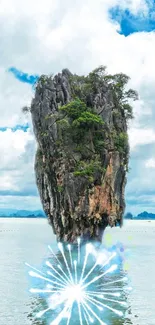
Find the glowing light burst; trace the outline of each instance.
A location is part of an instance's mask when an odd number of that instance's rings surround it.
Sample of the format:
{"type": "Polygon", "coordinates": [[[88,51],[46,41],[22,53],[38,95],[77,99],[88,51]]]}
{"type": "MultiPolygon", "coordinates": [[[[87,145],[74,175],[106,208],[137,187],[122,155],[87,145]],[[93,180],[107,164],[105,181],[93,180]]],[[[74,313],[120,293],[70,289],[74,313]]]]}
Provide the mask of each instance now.
{"type": "MultiPolygon", "coordinates": [[[[45,288],[31,288],[29,292],[44,294],[49,307],[37,313],[36,317],[40,318],[48,312],[51,311],[51,316],[50,325],[59,325],[63,320],[63,324],[69,325],[71,320],[75,322],[74,315],[75,310],[78,318],[78,324],[83,325],[89,325],[93,323],[97,324],[106,325],[104,314],[107,309],[120,317],[124,315],[122,308],[127,307],[126,302],[122,300],[123,289],[118,286],[119,282],[123,282],[128,280],[126,276],[115,280],[109,281],[109,274],[118,269],[118,264],[113,261],[117,254],[114,251],[105,258],[105,252],[102,257],[102,252],[97,253],[93,245],[87,243],[84,248],[84,258],[81,251],[80,239],[78,239],[78,244],[76,249],[70,245],[64,247],[62,243],[58,243],[58,247],[60,252],[60,257],[56,256],[51,247],[49,246],[52,257],[53,264],[49,261],[45,262],[47,269],[44,273],[26,263],[27,266],[32,267],[28,274],[31,276],[42,280],[46,283],[45,288]],[[92,263],[94,257],[95,255],[95,261],[92,263]],[[110,284],[114,284],[113,288],[110,284]]],[[[131,288],[126,287],[127,290],[131,290],[131,288]]]]}

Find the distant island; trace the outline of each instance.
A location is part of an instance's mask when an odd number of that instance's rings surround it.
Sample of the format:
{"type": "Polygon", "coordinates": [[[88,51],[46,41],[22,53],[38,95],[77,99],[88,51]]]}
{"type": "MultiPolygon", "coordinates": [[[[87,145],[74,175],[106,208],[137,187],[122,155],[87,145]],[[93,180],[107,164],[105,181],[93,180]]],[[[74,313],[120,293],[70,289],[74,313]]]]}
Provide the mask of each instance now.
{"type": "Polygon", "coordinates": [[[133,216],[133,214],[129,212],[125,214],[127,215],[124,216],[124,219],[135,220],[155,220],[155,214],[144,211],[144,212],[141,213],[136,216],[133,216]]]}
{"type": "MultiPolygon", "coordinates": [[[[25,210],[7,209],[0,209],[0,218],[47,218],[43,210],[35,210],[34,211],[30,210],[25,210]]],[[[124,219],[133,220],[155,220],[155,214],[144,211],[136,216],[135,217],[132,213],[128,212],[124,215],[124,219]]]]}
{"type": "Polygon", "coordinates": [[[0,218],[6,218],[4,217],[9,218],[46,218],[46,217],[45,213],[41,210],[30,211],[28,210],[23,210],[7,209],[0,209],[0,218]]]}

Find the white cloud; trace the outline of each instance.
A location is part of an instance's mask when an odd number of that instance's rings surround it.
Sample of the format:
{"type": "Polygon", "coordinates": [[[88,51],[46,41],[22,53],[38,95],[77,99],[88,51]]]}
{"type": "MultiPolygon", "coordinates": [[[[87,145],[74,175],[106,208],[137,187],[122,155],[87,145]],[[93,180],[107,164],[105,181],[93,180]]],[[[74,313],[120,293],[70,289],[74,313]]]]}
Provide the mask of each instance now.
{"type": "Polygon", "coordinates": [[[151,143],[155,143],[155,130],[151,129],[130,129],[129,135],[130,145],[131,149],[137,149],[135,148],[139,145],[142,145],[151,143]]]}
{"type": "Polygon", "coordinates": [[[2,190],[11,190],[9,191],[13,190],[17,190],[17,187],[14,183],[14,179],[11,179],[13,178],[9,175],[5,174],[6,175],[1,175],[0,178],[0,190],[2,187],[2,190]]]}
{"type": "Polygon", "coordinates": [[[149,158],[151,159],[147,160],[145,164],[146,168],[155,168],[155,159],[153,158],[149,158]]]}
{"type": "MultiPolygon", "coordinates": [[[[21,130],[18,130],[14,132],[9,129],[4,132],[0,132],[0,154],[1,152],[0,159],[0,195],[3,196],[5,191],[8,195],[24,195],[36,195],[36,189],[34,171],[33,165],[34,161],[35,144],[34,137],[29,130],[25,132],[21,130]]],[[[15,197],[13,201],[16,201],[15,197]]]]}
{"type": "MultiPolygon", "coordinates": [[[[93,0],[73,0],[47,0],[35,2],[28,0],[24,2],[20,0],[1,0],[0,11],[0,26],[1,30],[0,37],[0,71],[1,75],[0,82],[0,112],[1,116],[0,127],[6,126],[10,127],[24,123],[26,119],[21,112],[21,107],[30,103],[33,93],[29,85],[21,83],[5,70],[14,65],[18,69],[31,74],[55,73],[66,67],[77,73],[86,73],[101,64],[107,65],[109,73],[123,72],[131,76],[130,86],[138,90],[140,95],[140,101],[134,104],[135,120],[131,122],[129,135],[132,150],[131,157],[138,152],[141,156],[145,144],[154,146],[155,136],[154,120],[155,116],[154,107],[155,95],[154,91],[155,77],[154,51],[155,47],[155,33],[136,33],[126,37],[117,33],[118,24],[110,21],[106,9],[116,5],[129,9],[134,13],[147,14],[148,6],[145,0],[98,0],[97,2],[93,0]]],[[[9,130],[0,134],[0,178],[1,190],[9,189],[31,191],[35,190],[34,177],[32,170],[33,159],[35,144],[31,133],[19,131],[14,133],[9,130]]],[[[146,169],[145,162],[153,156],[147,156],[147,151],[143,158],[142,171],[146,169]]],[[[140,186],[143,175],[139,172],[136,180],[140,186]]],[[[135,176],[132,172],[129,176],[128,189],[135,176]]],[[[13,205],[13,200],[8,197],[8,204],[13,205]]],[[[135,160],[131,159],[131,163],[135,166],[135,160]]],[[[148,179],[152,180],[150,175],[148,179]]]]}
{"type": "Polygon", "coordinates": [[[134,14],[138,14],[147,15],[149,9],[149,5],[147,1],[143,0],[125,0],[121,1],[121,4],[119,0],[118,0],[117,2],[122,9],[126,9],[127,8],[134,14]]]}
{"type": "Polygon", "coordinates": [[[5,209],[5,208],[21,210],[25,209],[28,210],[37,210],[42,208],[41,205],[39,197],[33,196],[13,196],[9,195],[11,196],[1,196],[0,199],[0,209],[5,209]]]}
{"type": "Polygon", "coordinates": [[[21,83],[13,77],[14,76],[9,73],[5,71],[8,67],[9,66],[4,66],[0,68],[0,76],[1,74],[0,83],[0,103],[1,101],[0,112],[1,116],[0,121],[0,127],[12,127],[18,124],[22,124],[26,122],[26,118],[23,114],[21,110],[22,106],[29,105],[31,97],[32,97],[32,91],[31,86],[27,84],[21,83]]]}
{"type": "Polygon", "coordinates": [[[28,132],[21,131],[23,130],[18,130],[14,132],[9,129],[9,128],[4,132],[0,131],[0,154],[1,152],[0,159],[0,169],[8,168],[10,167],[12,168],[13,166],[18,167],[20,166],[20,162],[22,158],[26,153],[27,156],[30,152],[26,152],[26,147],[30,144],[34,144],[34,138],[32,134],[31,134],[29,129],[28,132]]]}

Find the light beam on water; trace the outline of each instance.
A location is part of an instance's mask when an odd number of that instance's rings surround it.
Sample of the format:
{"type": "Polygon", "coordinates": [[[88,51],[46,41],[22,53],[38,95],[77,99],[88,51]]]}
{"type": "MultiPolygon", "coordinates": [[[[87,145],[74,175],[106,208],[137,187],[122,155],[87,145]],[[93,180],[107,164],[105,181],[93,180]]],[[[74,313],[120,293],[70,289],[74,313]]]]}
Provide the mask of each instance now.
{"type": "MultiPolygon", "coordinates": [[[[30,277],[35,277],[48,283],[52,283],[43,288],[31,288],[30,292],[35,294],[40,293],[50,296],[50,302],[48,299],[48,308],[41,311],[35,316],[39,318],[51,310],[51,316],[53,315],[52,310],[54,309],[56,315],[49,325],[58,325],[65,320],[65,325],[69,325],[70,323],[75,321],[75,318],[72,319],[75,309],[78,314],[79,322],[80,325],[89,325],[95,322],[95,324],[108,325],[103,321],[104,315],[103,309],[107,309],[121,317],[123,316],[123,312],[120,310],[112,307],[113,303],[117,304],[122,307],[127,307],[127,303],[116,298],[121,298],[122,288],[116,288],[115,283],[123,282],[127,281],[127,277],[110,281],[105,283],[99,284],[99,280],[105,276],[114,272],[118,267],[117,263],[110,265],[109,264],[116,255],[116,253],[112,253],[102,265],[101,264],[102,258],[101,254],[97,257],[95,262],[92,267],[92,252],[95,248],[90,244],[87,243],[84,258],[81,253],[81,242],[79,237],[76,255],[76,259],[73,260],[72,252],[73,252],[72,248],[70,244],[67,247],[68,254],[65,255],[64,248],[62,243],[58,243],[58,247],[61,253],[62,261],[55,254],[50,246],[48,246],[56,263],[52,263],[47,260],[45,265],[52,270],[47,270],[48,277],[42,272],[26,263],[26,265],[32,269],[29,273],[30,277]],[[106,271],[96,271],[97,267],[100,263],[102,268],[107,267],[106,271]],[[91,259],[91,263],[88,263],[88,259],[91,259]],[[107,287],[114,284],[114,287],[107,287]],[[98,311],[96,314],[96,308],[98,311]]],[[[130,287],[126,287],[126,290],[131,289],[130,287]]]]}

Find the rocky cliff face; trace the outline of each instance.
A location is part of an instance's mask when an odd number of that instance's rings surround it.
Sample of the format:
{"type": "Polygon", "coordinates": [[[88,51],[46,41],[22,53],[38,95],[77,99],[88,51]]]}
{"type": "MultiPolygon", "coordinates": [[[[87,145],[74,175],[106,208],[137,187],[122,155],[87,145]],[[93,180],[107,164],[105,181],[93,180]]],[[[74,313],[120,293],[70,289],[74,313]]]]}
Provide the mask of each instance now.
{"type": "Polygon", "coordinates": [[[107,76],[104,68],[98,68],[86,77],[80,77],[73,75],[66,69],[54,77],[48,76],[41,76],[36,86],[35,96],[32,100],[31,109],[34,132],[38,146],[36,154],[35,165],[36,180],[43,208],[58,239],[65,242],[75,242],[80,235],[85,240],[97,240],[101,241],[103,232],[107,225],[116,226],[117,223],[121,225],[125,206],[124,193],[128,163],[129,150],[127,134],[127,120],[131,112],[131,106],[125,101],[127,97],[131,98],[131,91],[124,93],[124,87],[128,79],[125,75],[107,76]]]}

